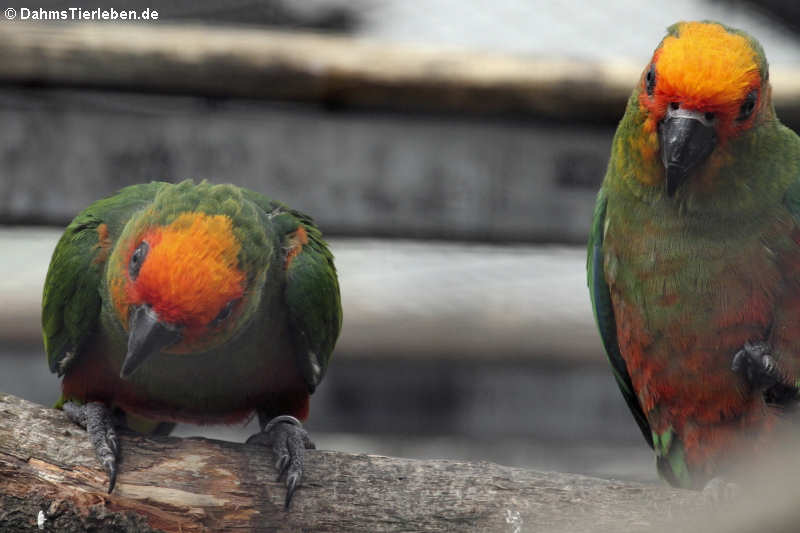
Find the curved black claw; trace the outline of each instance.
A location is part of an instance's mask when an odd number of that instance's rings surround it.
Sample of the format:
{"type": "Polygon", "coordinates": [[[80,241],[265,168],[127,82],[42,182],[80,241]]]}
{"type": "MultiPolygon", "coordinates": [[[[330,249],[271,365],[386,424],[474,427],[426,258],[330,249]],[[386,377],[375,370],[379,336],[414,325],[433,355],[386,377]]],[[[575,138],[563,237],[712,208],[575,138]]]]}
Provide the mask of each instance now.
{"type": "Polygon", "coordinates": [[[119,452],[119,443],[114,428],[113,419],[110,409],[101,403],[93,402],[81,405],[73,402],[65,402],[62,408],[70,420],[86,429],[89,438],[94,447],[97,458],[103,466],[109,477],[109,484],[108,493],[112,492],[116,482],[117,472],[117,456],[119,452]]]}
{"type": "Polygon", "coordinates": [[[288,415],[282,415],[274,418],[264,425],[261,432],[250,437],[247,442],[270,447],[275,455],[276,461],[275,465],[278,472],[277,482],[285,476],[287,489],[285,501],[285,509],[289,509],[292,498],[296,490],[301,484],[303,471],[305,450],[315,448],[306,431],[295,417],[288,415]]]}
{"type": "Polygon", "coordinates": [[[763,391],[765,401],[770,404],[786,407],[795,405],[800,399],[800,390],[788,380],[771,354],[769,345],[765,342],[747,343],[733,357],[731,368],[736,373],[742,376],[752,389],[763,391]]]}
{"type": "Polygon", "coordinates": [[[785,381],[774,359],[771,355],[769,345],[764,342],[751,343],[746,342],[743,347],[734,355],[731,367],[734,372],[741,375],[753,389],[765,389],[785,381]]]}

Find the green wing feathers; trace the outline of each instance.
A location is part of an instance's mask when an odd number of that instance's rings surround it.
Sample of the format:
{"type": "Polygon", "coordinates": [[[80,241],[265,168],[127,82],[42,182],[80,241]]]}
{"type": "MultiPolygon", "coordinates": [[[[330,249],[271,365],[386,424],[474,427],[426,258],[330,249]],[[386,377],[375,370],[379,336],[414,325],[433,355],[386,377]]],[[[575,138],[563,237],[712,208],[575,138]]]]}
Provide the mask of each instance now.
{"type": "Polygon", "coordinates": [[[42,311],[43,338],[48,361],[51,371],[63,375],[96,325],[101,305],[101,283],[105,261],[113,240],[132,211],[138,209],[152,198],[163,183],[152,183],[128,187],[113,196],[94,203],[79,214],[69,225],[57,245],[52,257],[44,285],[42,311]]]}
{"type": "Polygon", "coordinates": [[[42,315],[43,339],[51,371],[63,375],[67,367],[88,335],[93,329],[100,311],[101,298],[99,291],[101,276],[101,266],[95,259],[100,251],[98,228],[103,222],[92,214],[84,212],[71,223],[57,245],[50,264],[44,287],[42,315]]]}
{"type": "Polygon", "coordinates": [[[321,232],[314,226],[310,218],[297,212],[291,213],[298,218],[300,230],[289,234],[289,253],[286,264],[286,284],[285,295],[289,313],[290,325],[302,371],[310,391],[314,391],[324,375],[341,328],[342,316],[339,287],[333,257],[322,238],[321,232]]]}
{"type": "Polygon", "coordinates": [[[324,375],[341,328],[342,314],[339,287],[333,257],[311,217],[258,193],[249,190],[246,195],[263,210],[269,223],[278,234],[282,245],[285,275],[285,302],[287,306],[291,332],[299,364],[310,391],[314,391],[324,375]]]}
{"type": "Polygon", "coordinates": [[[612,367],[613,374],[623,396],[641,430],[644,437],[648,444],[653,448],[653,439],[651,429],[634,390],[632,382],[618,344],[616,323],[608,285],[605,279],[604,271],[603,240],[603,230],[605,221],[606,203],[606,197],[601,190],[597,200],[588,247],[587,270],[587,279],[595,318],[607,356],[612,367]]]}

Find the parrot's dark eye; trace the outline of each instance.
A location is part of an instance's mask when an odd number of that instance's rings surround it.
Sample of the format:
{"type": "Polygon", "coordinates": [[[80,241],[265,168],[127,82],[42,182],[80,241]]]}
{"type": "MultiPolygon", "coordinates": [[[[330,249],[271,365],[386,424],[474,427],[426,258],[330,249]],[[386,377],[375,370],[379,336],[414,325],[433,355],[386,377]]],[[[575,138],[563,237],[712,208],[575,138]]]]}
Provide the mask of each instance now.
{"type": "Polygon", "coordinates": [[[652,63],[646,75],[645,79],[646,85],[646,89],[648,96],[652,97],[653,96],[656,83],[656,78],[655,65],[652,63]]]}
{"type": "Polygon", "coordinates": [[[755,89],[746,96],[744,101],[740,109],[740,112],[737,118],[738,121],[743,121],[747,119],[752,113],[755,108],[757,101],[758,97],[758,93],[755,89]]]}
{"type": "Polygon", "coordinates": [[[230,316],[233,308],[237,300],[232,300],[227,303],[220,311],[218,315],[212,321],[211,326],[217,326],[225,320],[230,316]]]}
{"type": "Polygon", "coordinates": [[[129,264],[129,275],[132,281],[137,279],[140,270],[149,250],[149,246],[147,242],[143,241],[136,249],[132,255],[129,264]]]}

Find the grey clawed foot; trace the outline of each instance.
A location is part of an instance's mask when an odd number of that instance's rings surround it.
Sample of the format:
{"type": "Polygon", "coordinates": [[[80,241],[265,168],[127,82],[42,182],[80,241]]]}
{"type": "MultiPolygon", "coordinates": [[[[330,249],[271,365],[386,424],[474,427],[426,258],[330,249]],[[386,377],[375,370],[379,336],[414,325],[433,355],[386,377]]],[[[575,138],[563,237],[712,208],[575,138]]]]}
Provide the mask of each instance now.
{"type": "Polygon", "coordinates": [[[753,389],[766,389],[778,383],[783,382],[783,378],[776,362],[771,354],[769,345],[765,342],[747,343],[734,355],[731,367],[734,372],[741,375],[753,389]]]}
{"type": "Polygon", "coordinates": [[[747,343],[733,357],[731,368],[736,373],[742,376],[752,389],[763,391],[764,399],[768,404],[786,408],[795,407],[800,399],[800,390],[788,380],[771,354],[770,346],[765,342],[747,343]]]}
{"type": "Polygon", "coordinates": [[[63,411],[71,421],[86,429],[89,439],[93,446],[97,457],[109,476],[108,494],[112,492],[116,482],[117,472],[117,458],[119,451],[119,443],[114,428],[113,418],[110,409],[100,402],[92,402],[81,405],[73,402],[65,402],[62,407],[63,411]]]}
{"type": "Polygon", "coordinates": [[[261,432],[250,437],[247,442],[270,447],[274,454],[276,461],[275,465],[278,472],[277,482],[285,477],[287,491],[285,499],[285,509],[289,509],[292,498],[296,490],[301,485],[304,463],[304,453],[306,449],[314,449],[315,447],[299,420],[292,416],[282,415],[272,419],[262,427],[261,432]]]}

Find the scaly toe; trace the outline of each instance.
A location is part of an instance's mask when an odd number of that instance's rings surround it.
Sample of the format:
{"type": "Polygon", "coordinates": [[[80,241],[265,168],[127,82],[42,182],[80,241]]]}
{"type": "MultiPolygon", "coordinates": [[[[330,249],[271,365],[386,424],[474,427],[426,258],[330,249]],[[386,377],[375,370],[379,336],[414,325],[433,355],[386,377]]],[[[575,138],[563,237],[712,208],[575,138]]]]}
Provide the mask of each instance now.
{"type": "Polygon", "coordinates": [[[286,415],[274,418],[264,425],[262,432],[250,437],[247,442],[261,445],[271,448],[275,459],[275,466],[278,473],[276,481],[280,481],[285,475],[287,489],[284,508],[289,509],[294,494],[301,484],[303,472],[305,449],[313,448],[314,446],[305,430],[296,418],[286,415]]]}
{"type": "Polygon", "coordinates": [[[110,411],[104,404],[97,402],[92,402],[81,405],[72,402],[65,402],[62,408],[70,420],[86,429],[89,439],[95,450],[96,457],[106,472],[109,478],[108,494],[112,492],[115,486],[118,471],[117,464],[117,457],[119,453],[119,443],[113,425],[113,419],[110,411]]]}

